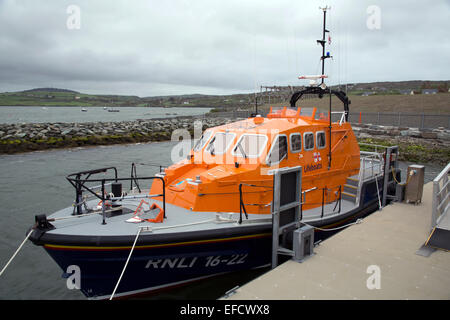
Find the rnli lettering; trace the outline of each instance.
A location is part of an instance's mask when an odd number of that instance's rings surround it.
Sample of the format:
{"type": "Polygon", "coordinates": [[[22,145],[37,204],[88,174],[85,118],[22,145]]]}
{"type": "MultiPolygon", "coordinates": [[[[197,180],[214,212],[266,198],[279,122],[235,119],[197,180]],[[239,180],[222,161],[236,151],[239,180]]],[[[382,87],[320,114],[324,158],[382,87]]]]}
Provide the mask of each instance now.
{"type": "Polygon", "coordinates": [[[153,260],[149,260],[146,265],[145,268],[155,268],[155,269],[168,267],[169,268],[191,268],[195,263],[197,259],[197,257],[190,258],[186,258],[182,257],[184,258],[170,258],[153,260]]]}
{"type": "Polygon", "coordinates": [[[176,258],[154,259],[148,261],[145,266],[146,269],[152,268],[153,269],[162,269],[166,268],[170,269],[181,268],[191,268],[195,265],[201,267],[214,267],[218,266],[225,265],[229,266],[242,264],[246,262],[247,254],[235,254],[228,256],[209,256],[200,258],[196,257],[180,257],[176,258]]]}
{"type": "Polygon", "coordinates": [[[322,164],[320,162],[319,164],[315,164],[314,166],[314,164],[310,165],[309,164],[304,167],[304,171],[305,173],[311,171],[317,170],[322,168],[322,164]]]}

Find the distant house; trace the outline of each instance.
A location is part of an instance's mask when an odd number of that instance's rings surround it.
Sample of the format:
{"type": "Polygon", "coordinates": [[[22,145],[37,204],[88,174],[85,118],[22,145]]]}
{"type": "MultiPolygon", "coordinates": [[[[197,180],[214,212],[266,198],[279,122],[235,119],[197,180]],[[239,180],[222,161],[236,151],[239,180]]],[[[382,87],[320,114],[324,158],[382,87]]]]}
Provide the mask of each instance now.
{"type": "Polygon", "coordinates": [[[189,101],[184,101],[183,104],[185,105],[189,105],[189,101]]]}
{"type": "Polygon", "coordinates": [[[414,95],[414,91],[410,89],[405,89],[407,90],[399,90],[400,94],[405,95],[414,95]]]}
{"type": "Polygon", "coordinates": [[[435,94],[439,91],[436,89],[423,89],[422,92],[422,94],[435,94]]]}
{"type": "Polygon", "coordinates": [[[46,98],[51,99],[53,99],[55,97],[51,95],[46,95],[46,98]]]}
{"type": "Polygon", "coordinates": [[[367,96],[372,95],[375,93],[373,92],[364,92],[363,91],[362,96],[367,96]]]}
{"type": "Polygon", "coordinates": [[[80,96],[75,96],[74,99],[76,100],[80,100],[80,96]]]}

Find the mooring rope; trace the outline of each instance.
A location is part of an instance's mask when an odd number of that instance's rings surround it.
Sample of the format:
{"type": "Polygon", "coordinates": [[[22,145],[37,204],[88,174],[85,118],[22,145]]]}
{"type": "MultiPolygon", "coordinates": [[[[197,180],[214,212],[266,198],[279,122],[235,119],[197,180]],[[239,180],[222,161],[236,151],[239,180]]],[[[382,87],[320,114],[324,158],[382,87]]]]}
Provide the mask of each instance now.
{"type": "Polygon", "coordinates": [[[355,222],[344,225],[339,227],[326,229],[313,226],[301,221],[299,222],[305,225],[309,226],[315,229],[322,231],[334,231],[342,229],[352,225],[359,224],[363,222],[363,219],[358,218],[355,222]]]}
{"type": "Polygon", "coordinates": [[[111,296],[109,300],[112,300],[119,285],[124,273],[126,269],[130,259],[133,252],[138,238],[143,228],[141,227],[140,226],[137,233],[132,247],[123,269],[117,283],[111,296]]]}
{"type": "Polygon", "coordinates": [[[403,184],[396,179],[396,176],[393,165],[392,167],[391,165],[391,169],[393,177],[393,178],[398,185],[400,186],[404,186],[408,185],[413,175],[415,174],[413,170],[411,170],[409,175],[408,176],[406,180],[403,184]]]}
{"type": "Polygon", "coordinates": [[[7,268],[12,261],[28,239],[30,237],[34,230],[34,226],[27,235],[19,247],[14,253],[13,255],[9,260],[2,270],[1,269],[0,276],[1,276],[7,268]]]}

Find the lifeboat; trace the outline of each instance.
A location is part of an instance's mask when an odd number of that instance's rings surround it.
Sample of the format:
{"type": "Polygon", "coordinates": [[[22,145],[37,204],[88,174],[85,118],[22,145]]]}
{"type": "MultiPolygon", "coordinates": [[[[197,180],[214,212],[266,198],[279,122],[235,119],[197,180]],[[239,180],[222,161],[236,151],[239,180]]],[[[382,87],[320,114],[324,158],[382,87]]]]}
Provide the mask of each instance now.
{"type": "MultiPolygon", "coordinates": [[[[348,118],[350,101],[344,92],[330,89],[323,83],[325,76],[319,75],[316,80],[323,81],[292,94],[289,107],[271,110],[265,115],[256,115],[243,120],[206,129],[183,161],[164,167],[154,176],[139,176],[136,165],[132,163],[130,176],[120,177],[115,167],[92,169],[67,175],[67,180],[76,190],[73,205],[49,215],[38,215],[29,231],[29,240],[42,247],[60,267],[71,286],[80,289],[87,298],[110,299],[134,295],[181,285],[216,275],[271,266],[272,259],[274,194],[279,191],[274,184],[274,172],[288,168],[301,168],[301,215],[296,223],[313,227],[318,236],[357,220],[378,208],[390,178],[384,174],[396,160],[391,153],[384,155],[361,152],[348,118]],[[335,96],[343,103],[343,110],[336,113],[330,108],[328,112],[302,109],[297,103],[306,94],[321,98],[335,96]]],[[[322,62],[330,55],[323,55],[322,62]]]]}
{"type": "MultiPolygon", "coordinates": [[[[269,172],[277,168],[303,166],[302,185],[304,189],[315,188],[319,191],[309,193],[303,209],[315,208],[322,205],[322,195],[320,190],[327,189],[327,201],[336,200],[348,177],[355,175],[359,172],[360,160],[360,149],[349,122],[332,122],[329,128],[329,117],[319,116],[315,108],[310,115],[301,115],[301,109],[284,108],[279,110],[273,110],[265,117],[255,117],[206,130],[193,148],[187,159],[165,169],[164,176],[166,187],[166,202],[196,212],[239,212],[239,184],[249,184],[267,186],[267,190],[249,191],[244,194],[247,202],[260,204],[248,207],[247,212],[257,214],[270,214],[270,203],[272,199],[272,177],[269,172]]],[[[156,180],[151,189],[152,194],[160,193],[162,183],[156,180]]]]}

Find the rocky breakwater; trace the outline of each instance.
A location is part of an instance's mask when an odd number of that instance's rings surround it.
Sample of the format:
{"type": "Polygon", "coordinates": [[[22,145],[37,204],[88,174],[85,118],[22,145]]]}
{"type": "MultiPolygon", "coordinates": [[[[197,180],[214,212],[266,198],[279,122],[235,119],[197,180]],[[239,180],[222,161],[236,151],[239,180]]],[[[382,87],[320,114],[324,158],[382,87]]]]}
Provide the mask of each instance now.
{"type": "MultiPolygon", "coordinates": [[[[359,142],[389,146],[395,145],[399,145],[399,154],[400,160],[422,163],[436,163],[441,165],[445,165],[450,162],[450,130],[442,127],[433,129],[424,129],[403,127],[385,126],[366,124],[353,124],[353,130],[359,142]]],[[[361,146],[362,151],[366,146],[361,146]]]]}
{"type": "MultiPolygon", "coordinates": [[[[195,118],[174,118],[172,119],[155,119],[115,122],[62,123],[30,123],[0,124],[0,153],[13,153],[47,149],[52,148],[75,147],[82,146],[157,141],[171,140],[172,132],[176,129],[186,129],[193,135],[195,118]]],[[[221,118],[202,118],[202,129],[221,125],[232,121],[231,119],[221,118]]]]}
{"type": "MultiPolygon", "coordinates": [[[[193,135],[195,118],[191,117],[184,118],[156,119],[116,122],[66,123],[32,123],[0,124],[0,153],[14,153],[57,148],[115,144],[170,140],[174,129],[187,129],[193,135]]],[[[450,130],[444,128],[426,129],[373,125],[369,124],[353,124],[353,129],[359,142],[383,145],[398,145],[400,149],[400,160],[424,163],[431,162],[446,165],[450,160],[450,130]]],[[[203,130],[207,128],[222,125],[239,119],[208,117],[210,118],[201,118],[203,130]]]]}

